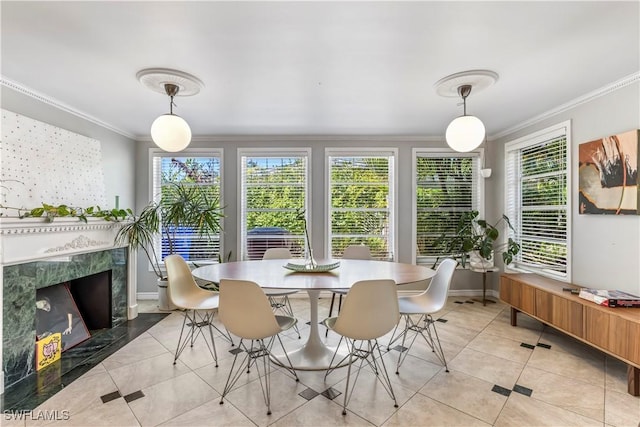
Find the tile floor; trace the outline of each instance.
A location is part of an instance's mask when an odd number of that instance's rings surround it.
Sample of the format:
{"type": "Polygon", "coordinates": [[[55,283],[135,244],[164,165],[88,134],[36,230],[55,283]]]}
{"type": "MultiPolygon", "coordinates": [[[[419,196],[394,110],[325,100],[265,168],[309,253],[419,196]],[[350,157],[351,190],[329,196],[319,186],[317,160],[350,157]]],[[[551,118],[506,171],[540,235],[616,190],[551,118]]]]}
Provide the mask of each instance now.
{"type": "MultiPolygon", "coordinates": [[[[640,426],[640,398],[627,395],[626,365],[551,329],[524,315],[519,315],[519,327],[510,327],[508,307],[500,303],[484,306],[461,297],[450,297],[446,307],[439,313],[437,326],[450,369],[448,374],[424,342],[416,341],[398,375],[393,374],[399,350],[385,351],[383,357],[389,368],[399,407],[395,408],[371,370],[365,368],[361,373],[346,416],[340,414],[347,369],[342,367],[324,379],[324,372],[299,372],[300,382],[296,383],[289,373],[280,369],[272,370],[272,415],[267,415],[256,371],[243,375],[221,406],[219,401],[233,357],[229,343],[217,337],[219,365],[217,369],[201,339],[193,348],[187,347],[175,366],[171,363],[182,320],[180,311],[171,314],[38,407],[26,419],[18,420],[3,413],[2,426],[60,425],[79,426],[261,426],[265,425],[290,426],[376,425],[389,426],[640,426]]],[[[292,302],[304,336],[308,328],[309,308],[306,298],[293,298],[292,302]]],[[[301,343],[293,331],[284,334],[285,347],[301,343]]],[[[141,301],[142,311],[155,311],[155,302],[141,301]]],[[[320,301],[320,316],[327,315],[329,298],[320,301]]],[[[326,342],[336,344],[339,338],[331,332],[326,342]]],[[[389,335],[380,342],[387,343],[389,335]]]]}

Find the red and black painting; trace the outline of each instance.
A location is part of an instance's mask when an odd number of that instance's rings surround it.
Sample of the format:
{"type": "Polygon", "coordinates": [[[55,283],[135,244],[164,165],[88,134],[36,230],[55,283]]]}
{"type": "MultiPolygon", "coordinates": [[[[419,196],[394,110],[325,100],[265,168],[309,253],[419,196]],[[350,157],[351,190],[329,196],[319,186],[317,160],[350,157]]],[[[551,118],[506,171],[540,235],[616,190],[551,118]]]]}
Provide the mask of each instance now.
{"type": "Polygon", "coordinates": [[[631,131],[606,137],[579,145],[579,214],[587,214],[636,215],[640,213],[638,203],[640,188],[638,181],[638,162],[639,154],[638,145],[640,130],[631,131]]]}

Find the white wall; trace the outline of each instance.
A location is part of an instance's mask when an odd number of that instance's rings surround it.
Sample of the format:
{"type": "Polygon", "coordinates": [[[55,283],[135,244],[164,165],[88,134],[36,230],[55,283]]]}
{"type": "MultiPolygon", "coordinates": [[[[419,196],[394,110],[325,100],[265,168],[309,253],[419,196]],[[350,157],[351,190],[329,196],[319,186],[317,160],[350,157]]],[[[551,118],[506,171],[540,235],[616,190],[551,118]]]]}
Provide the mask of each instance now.
{"type": "Polygon", "coordinates": [[[106,205],[102,208],[113,208],[115,204],[115,195],[119,196],[119,204],[120,208],[134,207],[135,151],[136,142],[119,134],[48,104],[6,87],[2,85],[1,92],[2,108],[100,141],[101,145],[103,169],[106,189],[106,205]]]}
{"type": "Polygon", "coordinates": [[[504,143],[566,120],[571,120],[572,128],[572,144],[571,148],[572,162],[571,172],[572,180],[571,196],[573,205],[572,220],[572,282],[581,286],[608,289],[618,289],[640,295],[640,216],[628,215],[615,216],[611,215],[581,215],[577,213],[578,201],[578,145],[602,137],[634,129],[640,129],[640,83],[635,83],[609,93],[490,143],[489,156],[490,165],[494,170],[494,174],[488,183],[487,206],[489,217],[499,216],[504,209],[504,143]]]}

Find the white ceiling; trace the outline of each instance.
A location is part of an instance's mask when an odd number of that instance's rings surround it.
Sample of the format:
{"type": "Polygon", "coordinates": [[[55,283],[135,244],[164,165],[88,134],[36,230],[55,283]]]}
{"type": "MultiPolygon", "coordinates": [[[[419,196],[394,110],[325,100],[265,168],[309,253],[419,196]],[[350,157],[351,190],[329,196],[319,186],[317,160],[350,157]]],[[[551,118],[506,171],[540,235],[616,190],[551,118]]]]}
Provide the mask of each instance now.
{"type": "Polygon", "coordinates": [[[195,135],[263,134],[278,135],[443,135],[448,122],[463,112],[456,99],[439,97],[433,83],[450,74],[471,69],[491,69],[501,76],[495,85],[468,98],[468,113],[482,118],[490,136],[640,70],[640,2],[558,2],[242,2],[24,2],[1,1],[1,72],[3,77],[45,95],[136,137],[148,137],[152,119],[168,111],[168,98],[141,85],[134,75],[143,68],[162,67],[182,70],[200,78],[206,86],[197,96],[177,98],[175,111],[189,122],[195,135]]]}

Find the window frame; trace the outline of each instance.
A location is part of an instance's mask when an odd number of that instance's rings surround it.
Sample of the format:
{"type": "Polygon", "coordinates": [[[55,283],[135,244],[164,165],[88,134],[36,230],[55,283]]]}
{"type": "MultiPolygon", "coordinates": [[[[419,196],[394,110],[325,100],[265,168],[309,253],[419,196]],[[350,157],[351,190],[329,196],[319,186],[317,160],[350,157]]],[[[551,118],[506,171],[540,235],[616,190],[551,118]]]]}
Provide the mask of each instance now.
{"type": "MultiPolygon", "coordinates": [[[[566,221],[566,274],[562,275],[548,269],[540,268],[530,268],[526,266],[511,264],[511,266],[505,266],[505,272],[527,272],[534,273],[568,283],[572,281],[572,225],[573,205],[572,182],[572,151],[571,120],[567,120],[505,143],[504,148],[504,203],[505,211],[509,210],[512,196],[521,199],[521,183],[519,176],[516,188],[509,188],[512,183],[509,178],[509,155],[514,152],[518,152],[523,149],[535,146],[557,138],[564,137],[566,141],[565,180],[567,194],[565,207],[566,221]]],[[[519,218],[510,218],[517,234],[520,234],[521,222],[519,218]]],[[[513,235],[513,231],[509,231],[509,235],[513,235]]],[[[516,257],[521,257],[521,251],[516,257]]]]}
{"type": "Polygon", "coordinates": [[[324,160],[325,200],[324,200],[326,208],[324,212],[325,233],[324,240],[324,258],[331,258],[332,250],[331,205],[331,172],[330,157],[381,157],[386,156],[390,157],[390,167],[392,168],[391,185],[389,185],[389,190],[392,197],[391,209],[389,211],[390,218],[389,223],[392,228],[391,236],[393,241],[389,245],[389,261],[397,261],[398,257],[398,225],[397,221],[398,213],[398,157],[399,149],[396,147],[363,147],[359,148],[333,147],[325,147],[324,160]]]}
{"type": "Polygon", "coordinates": [[[312,172],[312,149],[309,147],[281,147],[275,148],[247,147],[237,148],[237,185],[239,197],[237,199],[237,245],[238,261],[245,260],[245,255],[246,245],[243,239],[245,233],[246,221],[244,220],[245,188],[243,178],[243,157],[272,157],[276,158],[285,157],[306,157],[306,173],[304,191],[305,217],[311,246],[313,249],[313,242],[311,222],[313,217],[312,212],[311,182],[312,172]]]}
{"type": "Polygon", "coordinates": [[[417,166],[419,157],[442,158],[472,158],[476,159],[476,163],[475,172],[472,177],[474,181],[473,191],[476,193],[474,197],[476,206],[471,208],[479,211],[479,218],[485,218],[485,179],[481,176],[482,163],[484,156],[484,148],[480,148],[467,152],[457,152],[451,149],[443,148],[412,148],[412,170],[411,175],[412,193],[412,251],[411,256],[412,262],[418,265],[424,265],[433,264],[437,258],[432,256],[425,257],[418,262],[417,221],[418,204],[417,201],[418,188],[417,177],[417,166]]]}
{"type": "MultiPolygon", "coordinates": [[[[148,185],[148,193],[149,201],[160,202],[160,188],[158,192],[155,192],[154,160],[158,157],[184,157],[188,158],[201,157],[218,157],[220,164],[220,186],[219,190],[220,198],[219,200],[221,208],[225,206],[224,199],[224,152],[223,148],[187,148],[179,152],[168,152],[158,148],[149,148],[148,159],[149,180],[148,185]]],[[[164,261],[162,258],[162,231],[155,236],[153,244],[158,254],[160,271],[165,272],[164,261]]],[[[221,220],[222,226],[219,235],[219,254],[225,254],[224,241],[224,216],[221,220]]],[[[154,271],[150,260],[147,263],[149,273],[154,271]]],[[[216,263],[217,260],[205,261],[216,263]]],[[[192,264],[192,261],[187,261],[188,264],[192,264]]]]}

